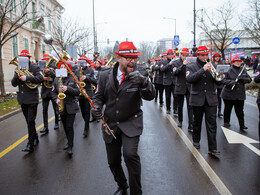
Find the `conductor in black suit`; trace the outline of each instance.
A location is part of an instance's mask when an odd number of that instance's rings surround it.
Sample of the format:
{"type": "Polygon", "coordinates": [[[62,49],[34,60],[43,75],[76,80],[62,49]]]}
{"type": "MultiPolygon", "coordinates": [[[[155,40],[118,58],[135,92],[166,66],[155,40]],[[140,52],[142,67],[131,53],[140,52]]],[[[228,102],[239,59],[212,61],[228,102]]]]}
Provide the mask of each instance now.
{"type": "MultiPolygon", "coordinates": [[[[39,94],[38,87],[32,88],[28,87],[28,82],[32,83],[33,84],[39,84],[43,82],[45,80],[40,72],[40,67],[37,65],[33,65],[29,60],[29,66],[28,71],[33,74],[33,76],[29,76],[24,74],[19,77],[17,73],[17,68],[15,71],[14,77],[13,77],[11,82],[13,87],[19,86],[18,87],[17,98],[18,102],[21,106],[22,111],[26,120],[28,131],[29,136],[28,139],[28,143],[26,147],[21,151],[25,152],[29,152],[29,153],[34,151],[34,146],[39,143],[37,132],[36,133],[35,121],[37,113],[37,109],[39,101],[39,94]]],[[[22,50],[20,55],[19,56],[23,57],[27,57],[30,59],[31,55],[30,55],[28,50],[22,50]]]]}
{"type": "Polygon", "coordinates": [[[104,118],[110,127],[114,132],[116,139],[109,135],[103,131],[103,137],[106,144],[107,157],[109,166],[114,178],[118,185],[118,188],[115,194],[126,194],[128,186],[126,178],[121,165],[121,151],[123,151],[124,158],[128,171],[129,178],[130,194],[142,194],[141,179],[141,169],[140,158],[137,152],[138,150],[139,140],[143,130],[143,113],[141,109],[142,99],[147,100],[152,100],[155,96],[155,90],[151,82],[148,77],[144,76],[137,70],[136,61],[141,53],[136,50],[136,48],[132,42],[122,42],[119,46],[119,51],[116,52],[118,61],[112,69],[101,72],[96,92],[93,97],[93,101],[97,108],[96,110],[92,109],[93,115],[97,118],[101,118],[103,105],[106,105],[104,112],[104,118]]]}

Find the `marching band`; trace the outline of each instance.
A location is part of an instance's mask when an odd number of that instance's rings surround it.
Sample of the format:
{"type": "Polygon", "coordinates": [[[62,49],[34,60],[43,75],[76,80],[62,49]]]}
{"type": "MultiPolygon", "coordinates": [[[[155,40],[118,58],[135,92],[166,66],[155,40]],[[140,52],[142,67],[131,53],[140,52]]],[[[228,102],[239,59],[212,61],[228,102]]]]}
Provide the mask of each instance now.
{"type": "MultiPolygon", "coordinates": [[[[137,152],[139,140],[143,127],[142,99],[149,101],[153,99],[163,108],[165,101],[167,114],[171,114],[171,105],[173,105],[173,116],[178,118],[177,125],[181,129],[184,123],[188,123],[188,130],[192,135],[193,144],[196,149],[200,148],[201,135],[203,115],[205,114],[205,120],[208,143],[208,155],[219,155],[216,138],[217,130],[217,117],[223,118],[223,126],[227,128],[231,126],[230,117],[233,106],[238,119],[240,130],[243,131],[247,129],[244,118],[245,84],[252,81],[239,57],[234,57],[230,64],[229,59],[221,60],[221,56],[217,51],[212,57],[212,63],[209,59],[209,49],[205,46],[198,46],[195,61],[190,61],[190,52],[188,48],[182,48],[179,58],[176,58],[172,49],[170,49],[159,57],[149,60],[149,68],[137,64],[139,53],[132,42],[122,42],[119,46],[119,51],[115,52],[117,61],[113,64],[114,56],[109,60],[107,56],[103,59],[90,60],[84,55],[79,58],[75,64],[70,56],[64,52],[63,59],[56,59],[53,55],[45,54],[39,65],[33,65],[30,60],[31,56],[27,50],[22,50],[20,55],[9,63],[17,66],[11,83],[14,87],[18,86],[17,98],[20,105],[28,127],[28,143],[22,151],[31,153],[39,142],[38,136],[35,127],[35,121],[39,99],[38,87],[41,83],[41,94],[44,126],[40,133],[45,136],[49,132],[48,121],[48,107],[51,100],[55,116],[55,122],[54,129],[58,129],[60,116],[67,140],[64,149],[71,158],[73,154],[74,124],[76,113],[80,111],[84,122],[83,136],[88,137],[90,129],[90,119],[91,113],[96,120],[102,120],[103,137],[105,142],[109,166],[118,185],[117,193],[124,193],[129,186],[131,194],[141,194],[142,190],[140,178],[141,172],[141,163],[137,152]],[[128,171],[130,182],[128,186],[124,172],[121,166],[121,148],[123,148],[123,154],[128,171]],[[187,108],[188,121],[183,121],[183,107],[185,96],[187,108]],[[226,72],[217,72],[223,64],[230,65],[226,72]],[[222,99],[224,103],[224,111],[222,115],[222,99]]],[[[259,75],[255,78],[255,82],[260,82],[259,75]]]]}

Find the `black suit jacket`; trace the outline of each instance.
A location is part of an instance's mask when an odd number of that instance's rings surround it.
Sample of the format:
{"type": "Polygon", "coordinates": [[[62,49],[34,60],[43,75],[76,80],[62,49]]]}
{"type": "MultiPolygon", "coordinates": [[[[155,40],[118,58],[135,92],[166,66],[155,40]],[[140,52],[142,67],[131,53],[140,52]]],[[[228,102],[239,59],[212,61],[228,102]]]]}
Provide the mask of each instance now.
{"type": "MultiPolygon", "coordinates": [[[[50,97],[52,97],[51,92],[52,94],[52,88],[50,88],[44,87],[46,86],[42,83],[41,93],[41,97],[44,99],[48,97],[52,98],[50,97]]],[[[55,71],[51,70],[50,69],[46,75],[46,77],[50,77],[53,79],[53,83],[55,79],[56,74],[55,76],[55,71]]]]}
{"type": "MultiPolygon", "coordinates": [[[[143,113],[141,109],[142,99],[148,100],[152,100],[155,96],[155,90],[152,84],[148,79],[147,87],[141,89],[138,84],[134,84],[126,77],[120,86],[116,78],[116,77],[119,64],[117,63],[114,68],[100,73],[100,77],[96,92],[93,97],[93,101],[97,108],[102,108],[104,104],[106,105],[104,113],[104,118],[108,124],[111,129],[115,131],[119,128],[126,135],[130,137],[138,136],[142,134],[143,126],[143,113]]],[[[106,134],[103,130],[103,137],[105,142],[109,143],[113,140],[113,136],[106,134]]]]}
{"type": "Polygon", "coordinates": [[[216,85],[217,81],[215,81],[209,71],[204,71],[203,66],[204,65],[200,64],[198,58],[196,63],[189,64],[186,68],[186,78],[187,82],[191,83],[190,100],[190,105],[193,106],[203,106],[205,102],[206,101],[207,101],[209,106],[217,106],[218,103],[216,85]]]}
{"type": "MultiPolygon", "coordinates": [[[[13,87],[14,87],[18,86],[17,99],[19,104],[32,104],[39,103],[39,94],[38,87],[34,88],[36,89],[31,89],[25,84],[26,82],[21,81],[16,73],[15,75],[14,73],[14,77],[13,77],[11,82],[13,87]]],[[[31,64],[31,62],[29,62],[29,71],[35,76],[26,76],[26,81],[36,84],[39,84],[43,82],[45,80],[40,72],[40,67],[37,65],[31,64]]]]}
{"type": "Polygon", "coordinates": [[[172,85],[173,84],[174,86],[175,82],[175,77],[172,73],[173,69],[173,65],[171,65],[169,64],[171,60],[167,58],[167,60],[164,60],[162,63],[161,68],[160,66],[160,71],[163,72],[163,85],[168,86],[172,85]]]}

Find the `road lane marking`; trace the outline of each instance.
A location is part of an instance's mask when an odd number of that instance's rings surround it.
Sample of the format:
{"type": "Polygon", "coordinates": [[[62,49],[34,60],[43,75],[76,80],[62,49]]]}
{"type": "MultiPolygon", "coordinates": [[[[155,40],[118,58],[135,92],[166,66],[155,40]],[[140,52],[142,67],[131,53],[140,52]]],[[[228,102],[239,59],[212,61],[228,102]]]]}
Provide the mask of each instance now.
{"type": "MultiPolygon", "coordinates": [[[[221,194],[227,195],[231,195],[232,194],[218,176],[214,171],[203,157],[199,152],[193,145],[189,139],[186,135],[182,130],[182,129],[177,126],[177,124],[172,117],[168,114],[166,114],[168,119],[169,120],[171,124],[182,139],[185,144],[193,155],[202,168],[209,178],[213,184],[219,192],[221,194]]],[[[161,109],[166,113],[165,107],[161,109]]]]}
{"type": "Polygon", "coordinates": [[[246,101],[245,103],[254,107],[258,108],[258,106],[257,105],[246,101]]]}
{"type": "MultiPolygon", "coordinates": [[[[15,148],[16,147],[28,138],[28,134],[27,134],[20,139],[4,150],[0,153],[0,159],[15,148]]],[[[36,130],[37,131],[43,127],[44,126],[43,123],[37,127],[36,130]]],[[[50,122],[54,119],[54,116],[52,117],[47,121],[50,122]]]]}

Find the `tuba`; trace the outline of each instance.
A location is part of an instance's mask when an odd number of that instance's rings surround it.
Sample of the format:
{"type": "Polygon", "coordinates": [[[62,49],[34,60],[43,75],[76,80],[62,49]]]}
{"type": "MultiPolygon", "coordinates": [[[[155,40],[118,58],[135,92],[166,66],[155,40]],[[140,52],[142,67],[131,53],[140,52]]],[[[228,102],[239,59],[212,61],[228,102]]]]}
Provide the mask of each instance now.
{"type": "Polygon", "coordinates": [[[58,106],[59,110],[60,114],[61,113],[64,111],[64,99],[66,98],[66,94],[62,92],[61,91],[61,86],[63,85],[62,81],[62,77],[60,77],[58,82],[59,92],[58,97],[60,101],[58,106]]]}
{"type": "MultiPolygon", "coordinates": [[[[55,71],[54,69],[49,66],[54,62],[56,62],[59,60],[57,59],[53,56],[50,55],[50,57],[46,65],[46,68],[51,70],[54,71],[55,71]]],[[[52,88],[53,86],[53,79],[52,77],[48,77],[49,79],[44,81],[43,83],[46,88],[52,88]]],[[[44,77],[45,76],[45,72],[43,72],[44,77]]]]}
{"type": "MultiPolygon", "coordinates": [[[[21,69],[23,70],[17,70],[17,74],[19,77],[23,75],[28,76],[34,76],[32,73],[25,69],[21,69]]],[[[34,89],[38,87],[39,84],[36,84],[29,82],[26,81],[25,83],[27,87],[31,88],[29,89],[34,89]]],[[[16,55],[9,63],[10,64],[14,65],[18,67],[19,63],[18,65],[18,60],[16,55]]]]}

